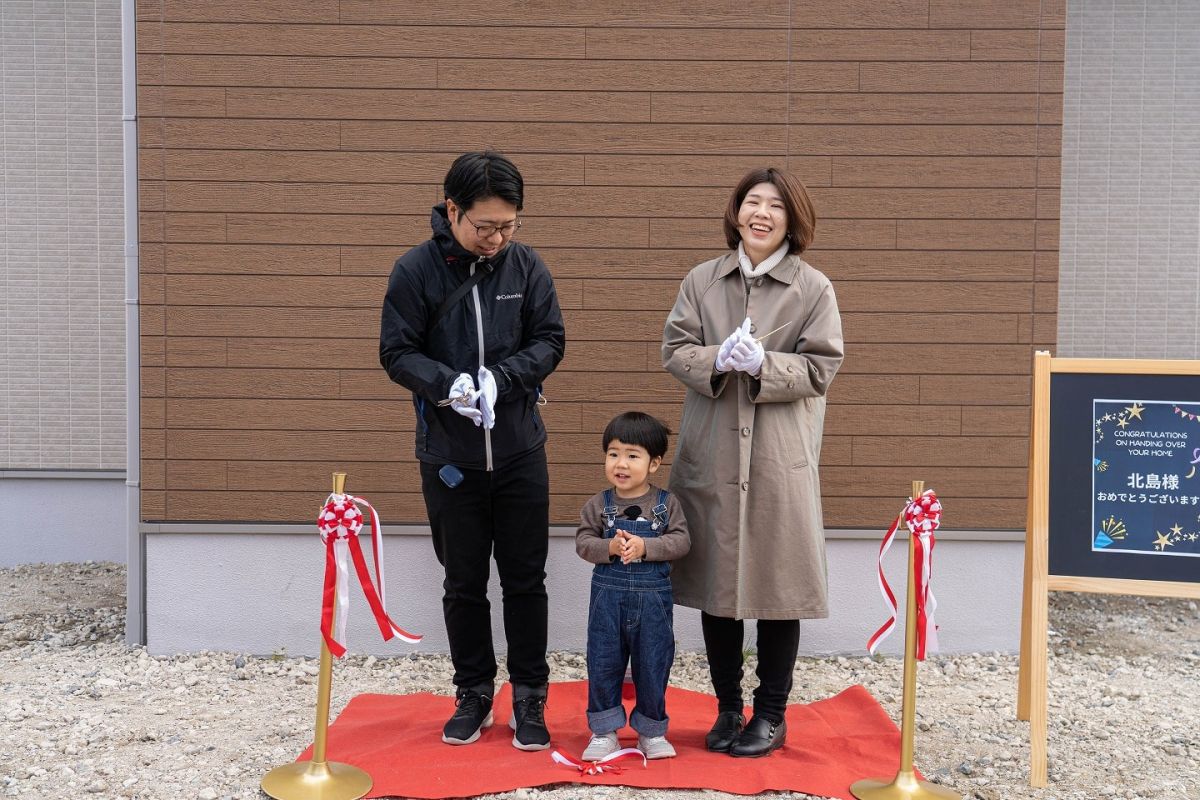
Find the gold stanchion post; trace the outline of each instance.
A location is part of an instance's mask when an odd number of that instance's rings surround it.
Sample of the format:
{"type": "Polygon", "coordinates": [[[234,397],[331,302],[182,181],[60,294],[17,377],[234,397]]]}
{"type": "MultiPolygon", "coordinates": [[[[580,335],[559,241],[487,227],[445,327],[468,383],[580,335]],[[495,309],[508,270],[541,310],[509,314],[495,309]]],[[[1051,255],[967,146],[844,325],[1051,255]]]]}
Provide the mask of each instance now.
{"type": "MultiPolygon", "coordinates": [[[[265,775],[260,785],[264,793],[277,800],[356,800],[365,796],[371,789],[373,782],[371,776],[360,768],[344,763],[326,761],[326,747],[331,688],[332,656],[323,639],[321,647],[313,754],[310,761],[297,762],[274,768],[265,775]]],[[[333,477],[333,493],[344,494],[346,473],[334,472],[333,477]]]]}
{"type": "MultiPolygon", "coordinates": [[[[933,800],[939,798],[950,800],[961,800],[961,796],[950,789],[917,778],[913,764],[916,693],[917,649],[916,615],[917,579],[914,560],[916,535],[910,532],[908,554],[908,571],[905,625],[905,643],[900,768],[894,779],[889,782],[885,779],[862,779],[851,785],[851,793],[859,800],[933,800]]],[[[924,481],[912,481],[912,499],[918,499],[924,490],[924,481]]]]}

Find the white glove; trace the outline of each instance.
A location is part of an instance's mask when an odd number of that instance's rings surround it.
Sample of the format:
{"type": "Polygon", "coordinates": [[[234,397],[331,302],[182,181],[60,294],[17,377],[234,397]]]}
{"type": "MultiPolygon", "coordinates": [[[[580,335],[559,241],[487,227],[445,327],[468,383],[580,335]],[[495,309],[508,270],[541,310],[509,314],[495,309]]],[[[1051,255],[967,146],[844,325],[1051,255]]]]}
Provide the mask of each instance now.
{"type": "MultiPolygon", "coordinates": [[[[730,361],[730,354],[734,347],[741,340],[741,327],[733,331],[722,344],[719,349],[714,366],[717,372],[728,372],[735,368],[730,361]]],[[[741,326],[748,329],[750,320],[748,316],[741,326]]]]}
{"type": "Polygon", "coordinates": [[[741,337],[730,352],[729,361],[735,369],[745,372],[756,378],[760,373],[765,355],[764,349],[759,341],[749,333],[749,318],[739,330],[741,337]]]}
{"type": "Polygon", "coordinates": [[[497,385],[493,375],[486,367],[479,367],[477,380],[479,388],[478,395],[478,407],[482,417],[482,424],[484,428],[489,430],[495,427],[495,405],[497,397],[497,385]]]}
{"type": "Polygon", "coordinates": [[[448,398],[451,408],[457,413],[472,420],[477,426],[481,424],[482,418],[482,413],[476,406],[479,395],[475,388],[474,382],[469,374],[463,373],[456,378],[451,387],[448,398]]]}

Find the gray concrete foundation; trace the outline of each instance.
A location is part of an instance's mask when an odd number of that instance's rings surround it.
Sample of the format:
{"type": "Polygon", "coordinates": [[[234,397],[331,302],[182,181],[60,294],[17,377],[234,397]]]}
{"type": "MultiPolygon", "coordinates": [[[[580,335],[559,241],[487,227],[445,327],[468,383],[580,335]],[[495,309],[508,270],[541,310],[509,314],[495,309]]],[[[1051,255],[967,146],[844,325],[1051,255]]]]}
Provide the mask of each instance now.
{"type": "MultiPolygon", "coordinates": [[[[266,654],[282,650],[291,655],[315,655],[320,651],[319,622],[324,555],[318,534],[295,532],[176,532],[167,530],[146,533],[146,629],[148,649],[157,655],[206,649],[266,654]]],[[[937,617],[943,652],[1016,651],[1019,637],[1023,543],[1017,534],[1006,532],[945,533],[937,544],[934,567],[934,589],[939,605],[937,617]]],[[[399,626],[426,635],[420,645],[382,641],[359,587],[353,587],[348,635],[350,652],[379,656],[448,651],[441,609],[441,578],[427,533],[396,527],[409,535],[386,535],[387,609],[399,626]]],[[[886,619],[874,569],[881,533],[830,531],[828,547],[832,618],[802,622],[801,654],[864,654],[867,638],[886,619]]],[[[590,566],[576,556],[571,531],[559,529],[551,539],[547,583],[550,600],[550,649],[584,651],[590,566]]],[[[675,621],[678,646],[688,650],[703,650],[698,611],[677,606],[675,621]]],[[[897,597],[904,598],[904,555],[908,541],[896,541],[887,559],[888,578],[897,597]]],[[[499,587],[493,571],[492,592],[494,635],[498,652],[503,652],[499,587]]],[[[899,631],[882,647],[884,653],[898,654],[903,644],[899,631]]],[[[748,625],[747,644],[753,646],[753,625],[748,625]]]]}

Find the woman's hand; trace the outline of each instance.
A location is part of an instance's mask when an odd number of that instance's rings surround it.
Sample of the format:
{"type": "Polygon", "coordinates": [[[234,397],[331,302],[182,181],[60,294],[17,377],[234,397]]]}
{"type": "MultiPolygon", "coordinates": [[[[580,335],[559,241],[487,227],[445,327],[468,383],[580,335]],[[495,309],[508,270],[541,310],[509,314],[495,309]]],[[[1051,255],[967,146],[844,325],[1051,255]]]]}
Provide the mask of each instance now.
{"type": "Polygon", "coordinates": [[[730,357],[734,348],[748,333],[751,322],[750,318],[746,317],[742,324],[730,334],[720,347],[716,358],[714,367],[717,372],[727,372],[736,368],[730,357]]]}
{"type": "Polygon", "coordinates": [[[746,321],[735,333],[739,334],[739,340],[731,349],[728,359],[733,368],[756,377],[760,374],[765,354],[762,344],[749,333],[748,327],[749,317],[746,321]]]}

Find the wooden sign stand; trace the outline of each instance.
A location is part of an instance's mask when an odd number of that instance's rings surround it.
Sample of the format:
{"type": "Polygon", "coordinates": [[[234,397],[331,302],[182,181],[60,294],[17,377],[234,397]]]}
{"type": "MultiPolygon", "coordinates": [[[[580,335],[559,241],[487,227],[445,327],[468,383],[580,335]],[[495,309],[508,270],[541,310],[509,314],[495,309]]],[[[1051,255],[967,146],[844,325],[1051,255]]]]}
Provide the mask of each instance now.
{"type": "MultiPolygon", "coordinates": [[[[1052,358],[1048,352],[1038,351],[1034,360],[1026,549],[1025,553],[1017,717],[1030,722],[1031,752],[1030,785],[1044,788],[1048,780],[1047,735],[1048,591],[1064,591],[1188,598],[1200,598],[1200,582],[1050,574],[1049,544],[1051,536],[1074,536],[1076,531],[1050,531],[1051,461],[1051,396],[1052,373],[1091,374],[1101,376],[1200,376],[1200,361],[1109,359],[1074,359],[1052,358]]],[[[1200,404],[1200,393],[1191,402],[1200,404]]]]}

